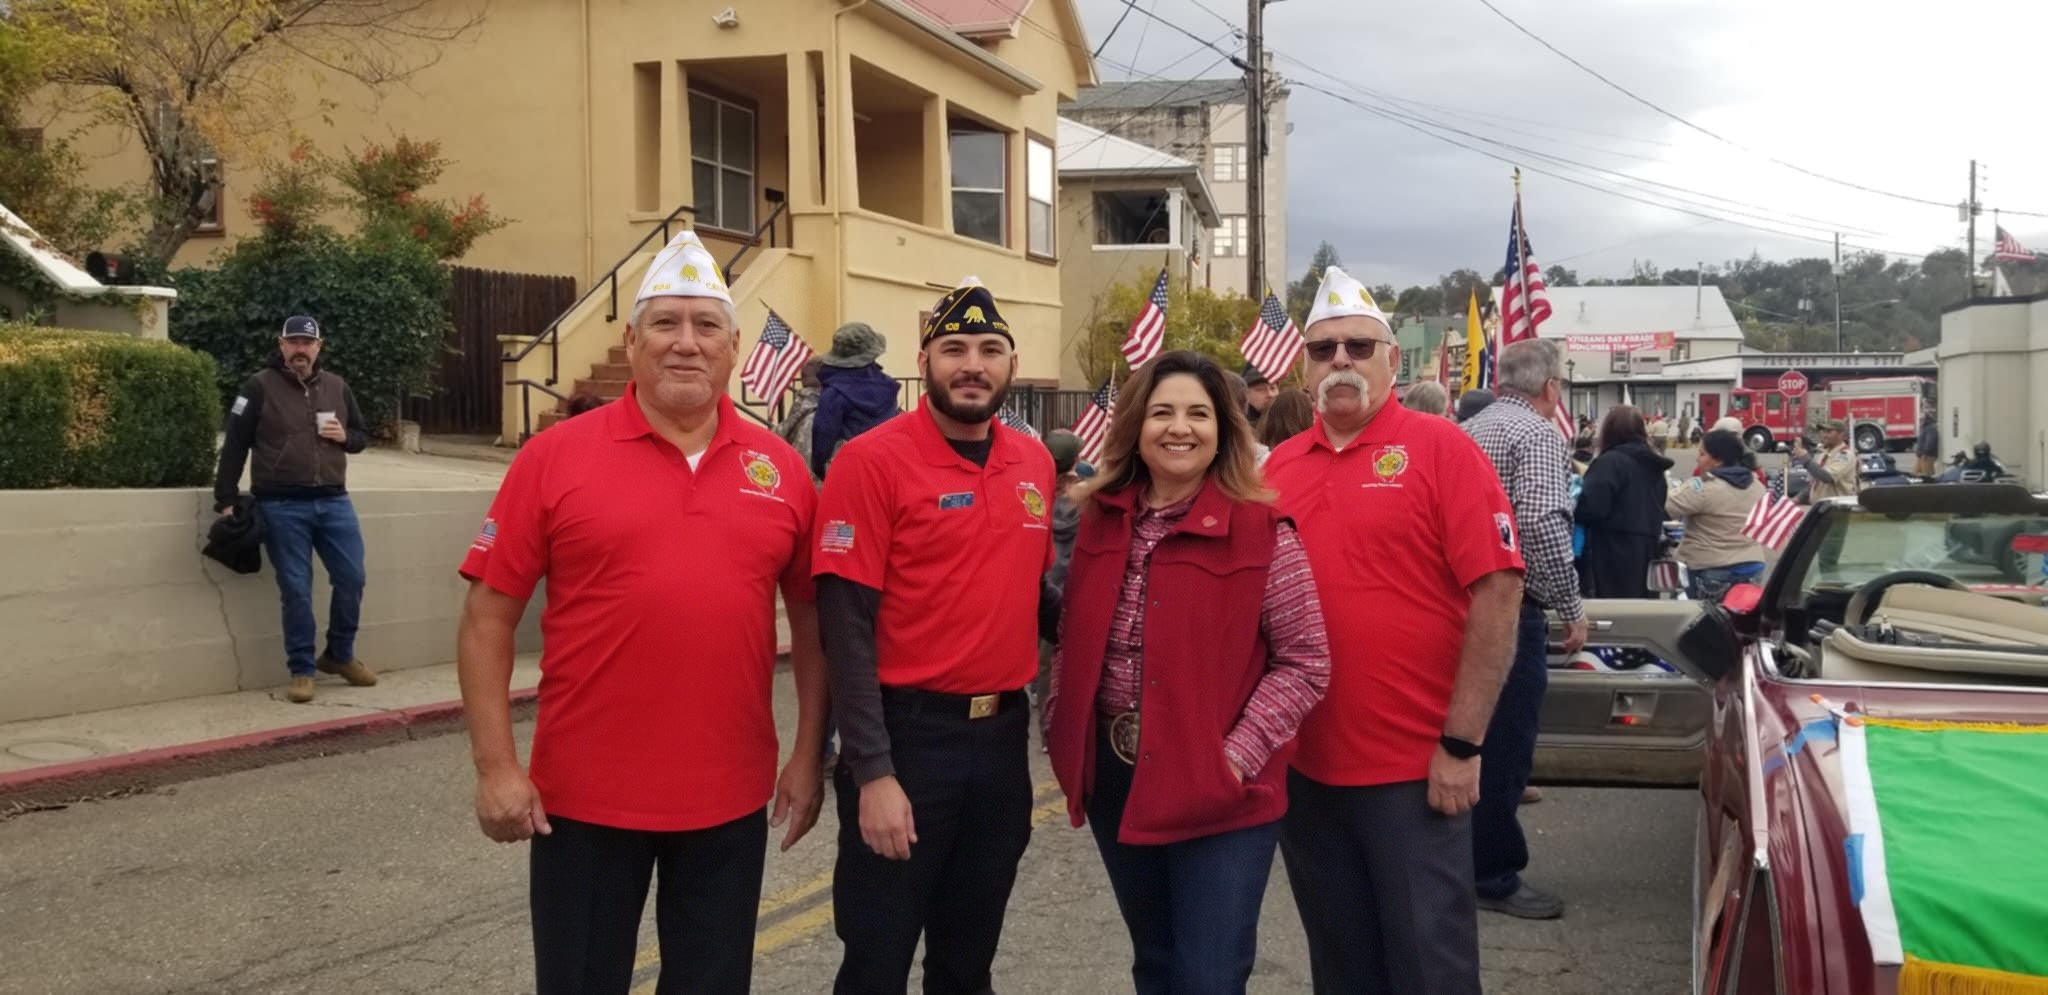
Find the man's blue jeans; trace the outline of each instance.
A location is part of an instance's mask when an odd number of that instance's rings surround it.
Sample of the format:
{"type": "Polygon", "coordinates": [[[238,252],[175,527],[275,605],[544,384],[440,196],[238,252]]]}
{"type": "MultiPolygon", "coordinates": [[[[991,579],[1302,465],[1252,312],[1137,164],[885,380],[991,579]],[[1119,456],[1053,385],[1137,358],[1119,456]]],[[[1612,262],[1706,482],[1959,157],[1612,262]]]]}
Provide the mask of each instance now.
{"type": "Polygon", "coordinates": [[[1518,818],[1518,808],[1531,772],[1543,698],[1547,689],[1547,619],[1542,608],[1525,600],[1521,611],[1515,657],[1500,695],[1482,749],[1480,798],[1471,815],[1476,890],[1481,898],[1503,899],[1518,891],[1529,857],[1526,839],[1518,818]]]}
{"type": "Polygon", "coordinates": [[[283,632],[289,670],[294,677],[315,675],[316,622],[312,604],[312,554],[317,551],[331,583],[327,656],[341,663],[353,660],[365,579],[365,551],[360,527],[350,499],[346,495],[328,498],[261,500],[258,506],[266,528],[265,549],[277,577],[281,599],[283,632]]]}

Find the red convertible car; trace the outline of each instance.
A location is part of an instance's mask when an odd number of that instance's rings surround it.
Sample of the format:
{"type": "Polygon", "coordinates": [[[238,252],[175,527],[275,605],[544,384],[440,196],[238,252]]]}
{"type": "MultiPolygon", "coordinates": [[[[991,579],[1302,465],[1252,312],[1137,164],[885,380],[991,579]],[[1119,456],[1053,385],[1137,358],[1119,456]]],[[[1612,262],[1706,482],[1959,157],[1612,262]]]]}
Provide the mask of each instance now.
{"type": "Polygon", "coordinates": [[[1758,587],[1739,587],[1719,609],[1681,601],[1592,601],[1587,608],[1601,663],[1554,660],[1538,760],[1538,779],[1562,783],[1697,784],[1693,992],[1852,995],[1935,992],[2048,993],[2048,599],[2043,560],[2048,501],[2011,484],[1884,487],[1812,508],[1758,587]],[[2023,582],[1953,542],[1956,532],[2017,528],[2028,557],[2023,582]]]}

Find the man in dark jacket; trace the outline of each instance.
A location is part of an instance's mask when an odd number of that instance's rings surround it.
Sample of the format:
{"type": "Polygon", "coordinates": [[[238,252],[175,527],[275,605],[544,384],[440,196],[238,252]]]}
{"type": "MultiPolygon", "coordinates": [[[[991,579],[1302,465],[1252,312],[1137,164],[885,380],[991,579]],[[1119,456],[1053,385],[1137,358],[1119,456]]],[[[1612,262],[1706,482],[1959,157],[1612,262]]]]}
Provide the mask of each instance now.
{"type": "Polygon", "coordinates": [[[313,317],[295,316],[286,320],[270,365],[243,383],[229,409],[215,487],[215,511],[232,516],[244,467],[253,451],[251,490],[265,525],[264,547],[277,574],[290,683],[286,698],[297,704],[313,700],[315,671],[339,676],[355,687],[375,685],[377,676],[353,655],[365,578],[363,537],[346,489],[347,456],[365,449],[368,436],[357,401],[342,378],[320,368],[321,330],[313,317]],[[312,607],[312,553],[317,550],[332,587],[326,652],[314,658],[317,627],[312,607]]]}
{"type": "Polygon", "coordinates": [[[1585,548],[1577,563],[1583,596],[1605,598],[1651,598],[1646,575],[1662,536],[1668,487],[1665,475],[1675,464],[1652,448],[1641,417],[1633,408],[1615,408],[1601,425],[1600,453],[1588,469],[1574,513],[1574,521],[1585,530],[1585,548]]]}
{"type": "Polygon", "coordinates": [[[1923,477],[1933,477],[1937,470],[1937,463],[1941,449],[1941,444],[1937,417],[1934,411],[1930,410],[1924,413],[1916,443],[1915,451],[1917,459],[1916,474],[1923,477]]]}
{"type": "Polygon", "coordinates": [[[877,361],[886,348],[886,339],[866,323],[850,322],[835,330],[831,352],[823,358],[819,376],[821,387],[811,427],[811,449],[806,453],[816,480],[823,481],[829,464],[842,444],[897,415],[900,384],[882,370],[877,361]]]}

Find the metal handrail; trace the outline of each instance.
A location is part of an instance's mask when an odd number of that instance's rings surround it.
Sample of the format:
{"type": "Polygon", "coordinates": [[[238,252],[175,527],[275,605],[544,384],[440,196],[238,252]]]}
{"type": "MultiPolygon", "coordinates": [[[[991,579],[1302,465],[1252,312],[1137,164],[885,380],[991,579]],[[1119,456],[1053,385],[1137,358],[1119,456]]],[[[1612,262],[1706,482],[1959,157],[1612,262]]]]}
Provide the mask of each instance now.
{"type": "Polygon", "coordinates": [[[521,386],[522,432],[519,442],[523,444],[532,434],[532,416],[530,400],[531,391],[537,389],[553,397],[559,402],[565,402],[570,398],[546,384],[524,378],[505,381],[505,386],[521,386]]]}
{"type": "Polygon", "coordinates": [[[671,227],[684,213],[695,214],[693,205],[680,205],[663,218],[658,229],[652,229],[619,259],[598,282],[594,283],[568,308],[554,319],[541,332],[515,352],[503,358],[502,362],[517,364],[545,341],[549,346],[551,354],[549,375],[542,387],[560,382],[558,353],[559,326],[595,293],[601,284],[609,288],[610,307],[606,318],[607,322],[617,321],[618,312],[617,282],[619,270],[659,234],[662,244],[666,244],[670,238],[671,227]]]}
{"type": "Polygon", "coordinates": [[[739,264],[751,250],[759,245],[763,234],[767,235],[770,249],[778,246],[774,224],[787,212],[788,202],[785,200],[778,203],[773,211],[745,242],[740,249],[725,266],[725,272],[729,278],[739,264]]]}

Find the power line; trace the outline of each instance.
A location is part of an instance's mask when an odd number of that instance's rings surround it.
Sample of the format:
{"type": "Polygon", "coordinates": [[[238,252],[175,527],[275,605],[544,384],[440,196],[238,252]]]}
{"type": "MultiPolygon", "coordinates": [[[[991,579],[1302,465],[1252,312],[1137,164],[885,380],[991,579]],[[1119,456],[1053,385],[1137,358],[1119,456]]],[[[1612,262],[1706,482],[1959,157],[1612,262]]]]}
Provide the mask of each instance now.
{"type": "MultiPolygon", "coordinates": [[[[1091,53],[1091,57],[1099,59],[1102,53],[1128,18],[1134,7],[1127,6],[1102,41],[1091,53]]],[[[1027,23],[1029,18],[1023,18],[1027,23]]]]}

